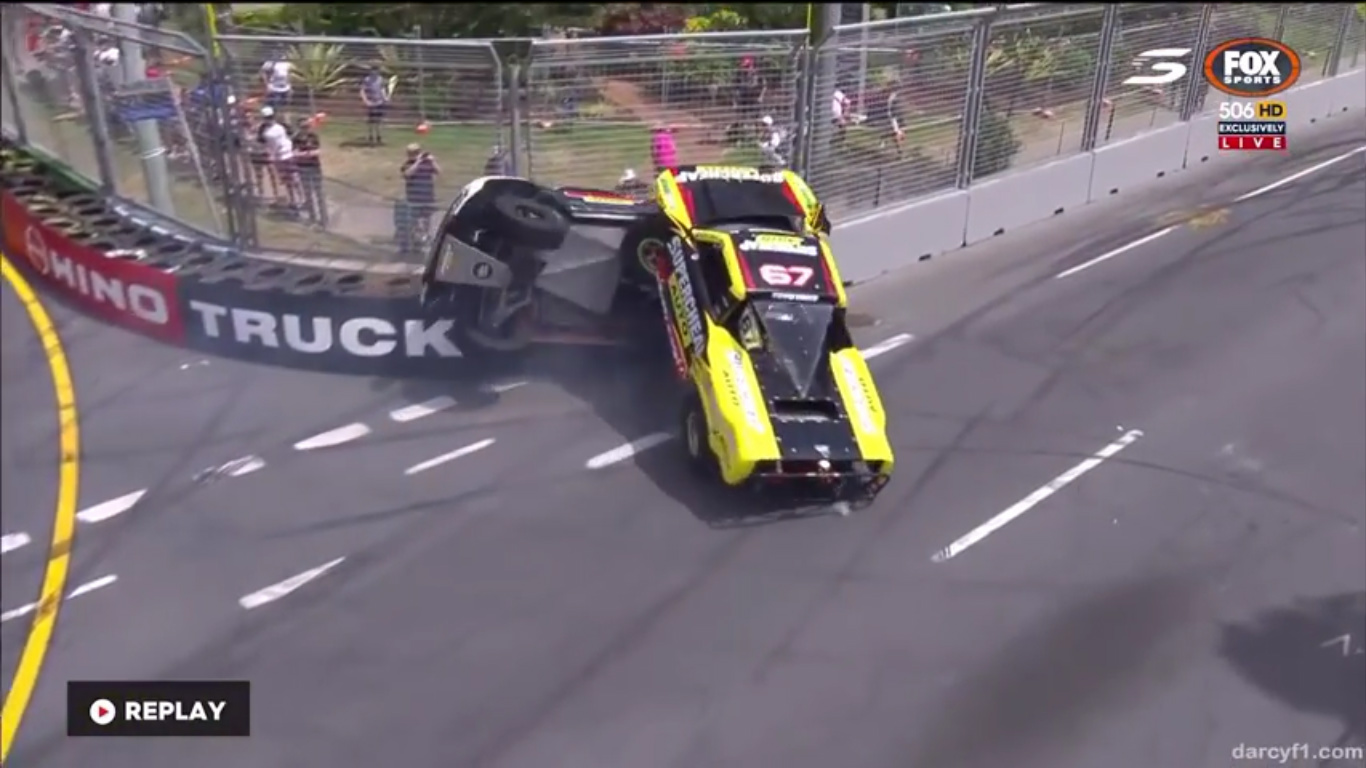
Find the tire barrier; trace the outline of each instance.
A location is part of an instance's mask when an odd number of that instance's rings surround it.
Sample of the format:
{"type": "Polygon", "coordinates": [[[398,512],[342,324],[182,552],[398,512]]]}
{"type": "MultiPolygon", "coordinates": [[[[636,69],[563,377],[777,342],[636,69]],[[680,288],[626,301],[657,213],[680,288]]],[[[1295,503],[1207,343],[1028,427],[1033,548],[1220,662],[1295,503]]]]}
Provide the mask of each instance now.
{"type": "Polygon", "coordinates": [[[78,188],[17,146],[0,145],[0,208],[6,252],[62,299],[105,321],[158,340],[207,354],[284,367],[372,376],[446,376],[461,373],[451,321],[420,309],[418,275],[385,275],[273,261],[244,255],[221,243],[192,239],[130,216],[94,191],[78,188]]]}

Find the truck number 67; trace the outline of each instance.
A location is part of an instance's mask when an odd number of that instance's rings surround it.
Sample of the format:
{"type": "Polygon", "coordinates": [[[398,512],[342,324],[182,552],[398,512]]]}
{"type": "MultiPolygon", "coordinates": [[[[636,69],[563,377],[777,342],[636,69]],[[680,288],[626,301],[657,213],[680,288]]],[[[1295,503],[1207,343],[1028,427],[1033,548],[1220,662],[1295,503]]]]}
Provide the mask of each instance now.
{"type": "Polygon", "coordinates": [[[759,274],[762,280],[768,285],[778,287],[803,287],[810,281],[814,274],[814,270],[810,267],[796,266],[789,266],[774,264],[765,264],[760,267],[759,274]]]}
{"type": "Polygon", "coordinates": [[[1179,59],[1191,53],[1191,49],[1183,48],[1166,48],[1147,51],[1138,54],[1139,60],[1159,59],[1152,63],[1150,69],[1161,74],[1132,76],[1122,82],[1126,85],[1163,85],[1175,82],[1187,74],[1188,68],[1185,64],[1174,61],[1162,61],[1162,59],[1179,59]]]}

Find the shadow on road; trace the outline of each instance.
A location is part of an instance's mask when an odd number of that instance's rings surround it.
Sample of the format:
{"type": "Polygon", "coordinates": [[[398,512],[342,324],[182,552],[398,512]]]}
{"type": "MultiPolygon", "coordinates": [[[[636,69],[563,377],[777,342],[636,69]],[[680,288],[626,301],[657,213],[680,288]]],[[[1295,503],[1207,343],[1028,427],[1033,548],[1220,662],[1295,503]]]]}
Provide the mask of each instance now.
{"type": "Polygon", "coordinates": [[[1366,746],[1366,591],[1313,598],[1263,612],[1247,623],[1225,626],[1220,641],[1220,654],[1246,679],[1269,696],[1300,712],[1332,717],[1341,723],[1343,730],[1336,746],[1366,746]]]}

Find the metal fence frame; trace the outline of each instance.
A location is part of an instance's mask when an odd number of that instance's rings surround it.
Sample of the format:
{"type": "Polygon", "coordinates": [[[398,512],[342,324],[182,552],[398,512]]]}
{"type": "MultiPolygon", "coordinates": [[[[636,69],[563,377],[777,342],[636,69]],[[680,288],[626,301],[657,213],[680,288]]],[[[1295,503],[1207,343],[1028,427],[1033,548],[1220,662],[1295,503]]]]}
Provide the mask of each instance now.
{"type": "MultiPolygon", "coordinates": [[[[935,15],[837,26],[822,40],[812,40],[804,30],[548,40],[441,40],[333,38],[292,35],[221,35],[210,52],[187,36],[51,5],[6,4],[0,16],[8,50],[30,13],[84,32],[84,37],[113,36],[132,50],[160,46],[203,59],[203,77],[244,89],[250,84],[234,80],[241,67],[233,52],[249,45],[300,45],[399,46],[427,51],[487,50],[500,102],[492,115],[499,138],[510,149],[511,170],[551,183],[572,183],[546,161],[538,91],[551,79],[592,78],[585,70],[610,66],[667,73],[670,66],[698,66],[709,58],[725,66],[739,57],[774,56],[784,89],[776,102],[764,106],[795,133],[789,161],[826,199],[836,221],[952,189],[964,189],[999,171],[1094,150],[1111,138],[1118,110],[1111,101],[1130,96],[1140,111],[1152,108],[1151,124],[1191,120],[1207,108],[1207,89],[1194,87],[1156,96],[1115,90],[1139,38],[1125,20],[1132,13],[1154,38],[1180,23],[1191,44],[1190,62],[1199,62],[1212,43],[1238,28],[1272,37],[1311,37],[1321,60],[1304,77],[1328,77],[1362,65],[1366,28],[1352,4],[1245,5],[1236,13],[1219,4],[1190,5],[1177,3],[1061,4],[1026,3],[935,15]],[[951,103],[959,105],[956,131],[939,131],[945,157],[938,181],[908,180],[927,166],[901,162],[899,142],[896,157],[865,148],[859,162],[851,162],[833,143],[842,136],[828,112],[837,87],[857,71],[855,101],[865,100],[873,62],[913,55],[914,63],[877,65],[891,72],[889,90],[899,93],[903,69],[913,79],[926,77],[922,54],[928,53],[953,78],[943,89],[951,103]],[[1015,68],[1016,89],[1030,86],[1053,97],[1059,71],[1075,96],[1067,117],[1076,135],[1059,128],[1056,154],[984,170],[978,157],[991,136],[993,78],[1002,77],[1002,61],[1015,68]],[[1027,45],[1071,66],[1059,64],[1046,73],[1026,72],[1025,55],[1010,48],[1027,45]],[[1083,47],[1065,31],[1082,22],[1096,27],[1083,47]],[[1064,30],[1050,38],[1048,29],[1064,30]]],[[[256,211],[242,193],[242,178],[223,172],[214,193],[227,207],[226,236],[241,246],[271,247],[257,236],[256,211]]],[[[116,196],[125,197],[112,170],[102,106],[86,82],[81,90],[100,167],[89,181],[116,196]]],[[[19,83],[9,54],[0,60],[7,132],[26,144],[33,136],[18,105],[19,83]]],[[[200,148],[220,155],[211,161],[218,168],[239,168],[226,141],[200,148]]],[[[584,143],[583,157],[573,156],[583,167],[608,163],[584,143]]],[[[716,105],[714,94],[709,114],[724,121],[727,107],[716,105]]],[[[930,118],[919,114],[906,118],[912,132],[930,118]]],[[[76,73],[82,82],[90,79],[81,66],[76,73]]],[[[1145,131],[1136,121],[1132,136],[1145,131]]]]}

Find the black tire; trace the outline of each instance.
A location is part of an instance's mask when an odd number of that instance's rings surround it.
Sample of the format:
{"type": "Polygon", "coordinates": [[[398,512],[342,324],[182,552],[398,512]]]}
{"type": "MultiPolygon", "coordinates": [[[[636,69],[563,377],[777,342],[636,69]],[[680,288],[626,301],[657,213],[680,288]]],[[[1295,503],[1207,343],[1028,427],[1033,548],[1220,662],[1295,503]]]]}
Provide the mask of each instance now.
{"type": "Polygon", "coordinates": [[[569,231],[569,222],[559,210],[534,199],[512,194],[504,194],[494,199],[490,208],[490,216],[493,228],[499,235],[520,246],[542,251],[555,250],[562,245],[569,231]]]}
{"type": "Polygon", "coordinates": [[[690,467],[699,474],[709,478],[716,475],[718,471],[716,459],[707,442],[707,433],[706,420],[699,397],[694,391],[685,397],[680,413],[680,441],[690,467]]]}
{"type": "Polygon", "coordinates": [[[463,357],[470,361],[491,363],[508,360],[524,352],[530,345],[530,339],[525,326],[518,325],[510,334],[499,337],[490,337],[478,330],[478,309],[485,290],[473,286],[429,284],[424,290],[423,311],[454,321],[452,333],[463,357]]]}

